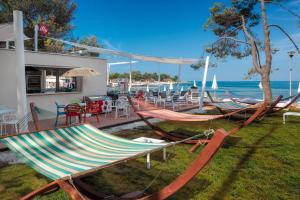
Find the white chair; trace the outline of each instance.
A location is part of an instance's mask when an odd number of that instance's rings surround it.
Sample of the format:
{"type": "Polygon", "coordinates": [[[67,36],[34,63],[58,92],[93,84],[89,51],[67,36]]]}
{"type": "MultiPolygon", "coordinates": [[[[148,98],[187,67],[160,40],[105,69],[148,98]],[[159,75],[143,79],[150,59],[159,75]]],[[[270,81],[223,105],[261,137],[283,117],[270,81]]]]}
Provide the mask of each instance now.
{"type": "MultiPolygon", "coordinates": [[[[10,113],[9,113],[4,116],[3,117],[3,121],[2,119],[1,125],[3,125],[4,127],[4,133],[8,132],[7,131],[7,126],[13,126],[15,131],[15,133],[19,133],[19,124],[18,126],[19,121],[17,117],[17,114],[14,112],[10,113]]],[[[2,126],[1,127],[1,134],[2,132],[2,126]]]]}
{"type": "Polygon", "coordinates": [[[7,116],[11,116],[9,115],[14,114],[14,116],[16,112],[15,109],[12,109],[5,105],[1,105],[0,110],[0,134],[4,133],[3,132],[3,127],[6,133],[6,122],[7,116]]]}
{"type": "Polygon", "coordinates": [[[153,96],[153,93],[152,92],[148,92],[147,94],[146,92],[145,98],[145,102],[149,103],[156,104],[157,97],[153,96]]]}
{"type": "Polygon", "coordinates": [[[164,105],[163,106],[165,109],[167,99],[167,95],[166,92],[159,92],[158,97],[156,101],[156,107],[159,103],[160,106],[164,105]]]}
{"type": "Polygon", "coordinates": [[[115,118],[116,120],[119,116],[119,112],[122,112],[122,116],[126,116],[126,118],[129,118],[130,114],[130,106],[128,100],[124,98],[120,97],[117,101],[116,99],[115,106],[115,118]]]}
{"type": "Polygon", "coordinates": [[[283,124],[287,123],[286,122],[286,118],[287,120],[288,116],[299,116],[300,118],[300,112],[285,112],[283,115],[283,124]]]}
{"type": "Polygon", "coordinates": [[[193,104],[195,104],[199,103],[200,97],[198,92],[196,93],[192,92],[189,96],[188,101],[189,102],[193,104]]]}
{"type": "Polygon", "coordinates": [[[102,112],[105,113],[105,117],[106,117],[108,113],[112,112],[112,101],[110,100],[104,100],[102,106],[102,112]]]}

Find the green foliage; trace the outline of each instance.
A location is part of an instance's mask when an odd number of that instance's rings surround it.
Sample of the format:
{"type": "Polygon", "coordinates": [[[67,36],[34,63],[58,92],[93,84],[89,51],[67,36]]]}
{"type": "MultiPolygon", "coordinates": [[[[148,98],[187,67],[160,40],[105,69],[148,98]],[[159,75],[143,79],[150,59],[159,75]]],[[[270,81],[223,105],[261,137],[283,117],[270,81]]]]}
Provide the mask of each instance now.
{"type": "MultiPolygon", "coordinates": [[[[34,36],[34,28],[35,24],[39,23],[43,23],[48,25],[49,29],[49,35],[55,37],[65,37],[69,34],[73,27],[71,23],[76,6],[75,2],[72,0],[2,0],[0,3],[1,12],[0,13],[0,23],[9,23],[13,21],[13,10],[18,10],[23,11],[24,27],[24,32],[28,37],[33,38],[34,36]]],[[[46,42],[45,43],[43,39],[39,41],[39,48],[50,51],[52,49],[57,52],[61,45],[54,42],[46,42]]],[[[26,46],[33,49],[33,40],[31,40],[26,42],[26,46]]]]}
{"type": "MultiPolygon", "coordinates": [[[[204,68],[205,66],[206,60],[203,58],[201,58],[198,63],[194,64],[193,63],[190,67],[195,70],[197,70],[201,68],[204,68]]],[[[209,67],[217,67],[217,64],[212,62],[209,62],[209,67]]]]}
{"type": "MultiPolygon", "coordinates": [[[[132,71],[132,80],[139,81],[157,81],[158,79],[158,74],[156,73],[150,73],[146,72],[142,74],[140,71],[132,71]]],[[[110,78],[111,80],[119,78],[129,78],[129,73],[110,73],[110,78]]],[[[171,80],[174,81],[178,81],[178,77],[176,76],[173,77],[169,75],[163,73],[161,74],[160,75],[160,80],[163,81],[167,81],[171,80]]]]}
{"type": "Polygon", "coordinates": [[[232,56],[237,58],[241,58],[251,55],[250,46],[243,41],[239,41],[238,38],[242,29],[242,25],[241,16],[244,16],[246,21],[246,26],[249,28],[253,27],[259,24],[260,19],[260,15],[255,11],[255,6],[258,2],[258,0],[231,0],[231,5],[227,7],[222,3],[218,2],[213,5],[210,9],[210,16],[207,21],[204,25],[204,29],[212,31],[218,38],[218,40],[206,48],[206,52],[211,54],[218,58],[225,58],[228,56],[232,56]]]}
{"type": "MultiPolygon", "coordinates": [[[[100,43],[96,36],[92,35],[90,36],[86,36],[81,39],[77,38],[72,38],[71,41],[77,43],[89,46],[96,47],[104,47],[100,43]]],[[[82,53],[80,55],[84,56],[88,56],[97,57],[100,55],[99,53],[87,52],[83,49],[77,47],[73,47],[73,46],[67,51],[73,52],[77,52],[81,50],[82,50],[82,53]]]]}

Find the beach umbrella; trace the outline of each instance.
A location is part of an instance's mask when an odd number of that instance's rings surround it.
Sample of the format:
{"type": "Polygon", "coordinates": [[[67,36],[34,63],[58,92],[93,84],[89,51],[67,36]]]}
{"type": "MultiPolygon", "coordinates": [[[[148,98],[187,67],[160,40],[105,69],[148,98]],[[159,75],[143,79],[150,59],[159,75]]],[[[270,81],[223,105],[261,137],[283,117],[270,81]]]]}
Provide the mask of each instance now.
{"type": "Polygon", "coordinates": [[[297,92],[300,93],[300,81],[299,83],[297,92]]]}
{"type": "Polygon", "coordinates": [[[169,88],[169,90],[173,90],[174,88],[173,87],[173,83],[171,81],[169,88]]]}
{"type": "Polygon", "coordinates": [[[213,78],[212,88],[214,91],[214,97],[215,95],[216,97],[215,92],[218,88],[216,76],[215,74],[213,78]]]}
{"type": "Polygon", "coordinates": [[[259,85],[258,85],[261,90],[263,89],[262,84],[260,81],[259,85]]]}
{"type": "MultiPolygon", "coordinates": [[[[263,90],[263,87],[261,82],[260,81],[259,85],[258,85],[261,90],[263,90]]],[[[263,94],[263,101],[264,99],[264,92],[263,94]]]]}
{"type": "Polygon", "coordinates": [[[149,92],[149,85],[147,83],[146,92],[149,92]]]}
{"type": "Polygon", "coordinates": [[[166,85],[164,85],[163,91],[166,92],[167,90],[166,85]]]}
{"type": "Polygon", "coordinates": [[[62,76],[69,77],[83,77],[96,76],[101,74],[92,68],[86,67],[82,67],[80,68],[75,68],[68,71],[63,74],[62,76]]]}
{"type": "Polygon", "coordinates": [[[193,86],[196,87],[197,87],[196,81],[194,79],[194,83],[193,86]]]}
{"type": "Polygon", "coordinates": [[[184,91],[183,85],[180,90],[181,92],[184,91]]]}

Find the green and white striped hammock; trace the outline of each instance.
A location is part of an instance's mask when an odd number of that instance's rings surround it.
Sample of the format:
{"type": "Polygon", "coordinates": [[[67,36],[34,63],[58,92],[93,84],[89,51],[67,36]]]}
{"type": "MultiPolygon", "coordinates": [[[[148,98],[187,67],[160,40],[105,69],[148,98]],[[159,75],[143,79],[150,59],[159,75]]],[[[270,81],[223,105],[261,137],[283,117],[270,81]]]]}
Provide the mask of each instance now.
{"type": "Polygon", "coordinates": [[[55,180],[63,178],[67,178],[75,174],[81,174],[98,169],[107,167],[113,164],[117,163],[158,150],[170,145],[166,143],[142,143],[122,138],[109,134],[105,133],[90,125],[85,124],[66,128],[60,128],[56,129],[31,133],[8,137],[0,140],[2,142],[11,150],[15,152],[25,163],[37,171],[51,179],[55,180]]]}

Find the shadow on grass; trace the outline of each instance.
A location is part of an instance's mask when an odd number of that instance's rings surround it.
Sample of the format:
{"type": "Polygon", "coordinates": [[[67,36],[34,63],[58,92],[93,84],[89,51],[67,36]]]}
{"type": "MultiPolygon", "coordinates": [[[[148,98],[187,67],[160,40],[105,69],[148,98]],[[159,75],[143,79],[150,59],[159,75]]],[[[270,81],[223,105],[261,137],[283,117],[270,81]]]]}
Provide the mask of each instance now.
{"type": "MultiPolygon", "coordinates": [[[[82,179],[86,184],[90,185],[93,190],[101,192],[98,190],[106,194],[113,194],[118,196],[135,191],[142,191],[147,188],[145,192],[147,195],[154,194],[167,185],[173,181],[181,172],[180,171],[178,175],[176,172],[169,172],[172,170],[168,170],[169,164],[165,163],[166,165],[159,169],[153,167],[149,170],[145,168],[145,163],[138,160],[130,161],[130,162],[114,166],[110,168],[105,169],[96,174],[95,175],[83,178],[82,179]],[[147,187],[151,185],[151,187],[147,187]]],[[[208,180],[204,179],[194,179],[184,187],[174,196],[169,199],[189,199],[193,198],[196,193],[200,190],[204,190],[211,184],[208,180]],[[195,190],[195,186],[197,186],[197,190],[195,190]],[[199,186],[202,186],[199,190],[199,186]]]]}
{"type": "Polygon", "coordinates": [[[272,126],[274,127],[271,127],[268,133],[260,138],[253,144],[250,146],[248,146],[249,150],[246,153],[240,160],[230,174],[229,174],[228,178],[224,181],[222,185],[215,193],[210,199],[213,200],[222,200],[230,190],[232,185],[233,185],[237,178],[239,171],[244,168],[245,164],[247,163],[256,152],[257,149],[262,147],[259,145],[266,139],[271,136],[274,131],[279,127],[275,126],[272,126]]]}

